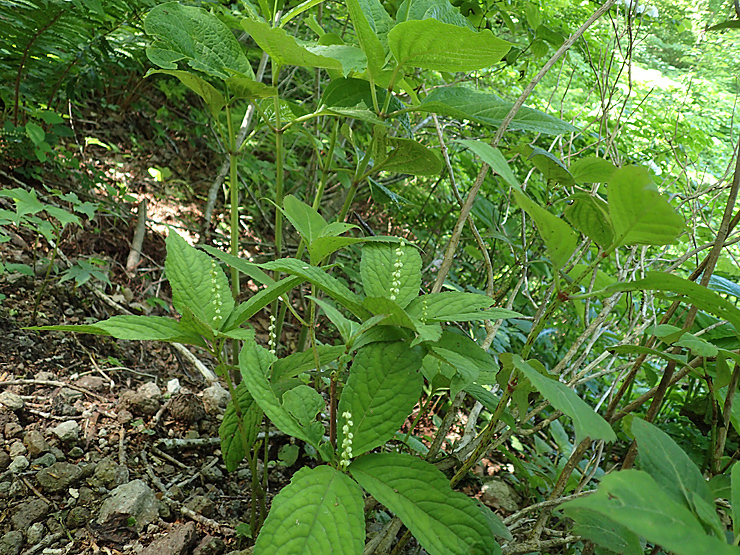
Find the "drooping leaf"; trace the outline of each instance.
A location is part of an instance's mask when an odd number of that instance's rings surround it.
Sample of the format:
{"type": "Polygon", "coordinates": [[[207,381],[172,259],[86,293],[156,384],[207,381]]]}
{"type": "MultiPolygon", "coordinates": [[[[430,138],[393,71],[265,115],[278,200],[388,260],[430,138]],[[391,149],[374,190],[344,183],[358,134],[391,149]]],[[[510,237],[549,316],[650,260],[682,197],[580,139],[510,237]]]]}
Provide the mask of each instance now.
{"type": "Polygon", "coordinates": [[[236,38],[226,25],[215,16],[200,8],[185,6],[177,2],[168,2],[157,6],[150,11],[144,22],[145,33],[155,38],[153,45],[147,49],[147,56],[154,64],[164,69],[177,70],[177,61],[185,61],[192,68],[223,80],[229,79],[231,72],[241,73],[254,80],[254,74],[241,47],[236,38]]]}
{"type": "Polygon", "coordinates": [[[294,276],[290,276],[280,280],[261,290],[235,308],[226,322],[222,327],[223,331],[229,331],[239,327],[243,323],[277,299],[301,283],[302,279],[294,276]]]}
{"type": "Polygon", "coordinates": [[[740,310],[732,303],[713,291],[689,280],[684,279],[674,274],[658,272],[648,272],[644,279],[623,283],[614,283],[603,291],[608,294],[618,291],[654,290],[674,293],[685,297],[693,304],[701,309],[727,321],[734,326],[736,330],[740,330],[740,310]]]}
{"type": "Polygon", "coordinates": [[[696,494],[707,503],[714,506],[714,499],[707,483],[700,471],[685,452],[664,432],[655,426],[639,418],[635,417],[632,422],[631,429],[637,441],[640,468],[650,474],[662,489],[676,501],[685,505],[695,511],[694,496],[696,494]]]}
{"type": "Polygon", "coordinates": [[[199,248],[203,249],[212,256],[229,266],[236,268],[242,273],[246,275],[260,285],[271,285],[276,282],[255,264],[226,252],[217,249],[209,245],[199,245],[199,248]]]}
{"type": "Polygon", "coordinates": [[[259,406],[251,396],[244,381],[235,388],[236,397],[239,407],[238,413],[233,399],[229,401],[222,421],[219,427],[219,436],[221,440],[221,451],[227,471],[232,472],[236,469],[256,440],[263,414],[259,406]],[[247,443],[245,447],[240,428],[238,414],[241,414],[247,443]]]}
{"type": "Polygon", "coordinates": [[[619,245],[646,244],[651,245],[664,245],[672,243],[685,229],[683,218],[675,211],[664,197],[659,193],[646,168],[635,166],[627,166],[614,173],[608,185],[608,204],[615,235],[619,245]]]}
{"type": "MultiPolygon", "coordinates": [[[[385,64],[386,52],[377,33],[377,25],[368,1],[352,0],[347,0],[347,6],[352,23],[356,32],[359,44],[367,58],[368,73],[373,77],[377,79],[380,75],[385,64]],[[363,7],[368,8],[363,11],[363,7]]],[[[379,15],[381,10],[385,12],[381,5],[379,10],[375,10],[379,15]]],[[[386,11],[385,15],[390,19],[386,11]]]]}
{"type": "Polygon", "coordinates": [[[288,195],[284,198],[283,207],[283,212],[286,217],[301,235],[308,245],[311,245],[315,239],[319,237],[322,231],[328,225],[325,219],[315,210],[310,206],[302,202],[292,195],[288,195]]]}
{"type": "Polygon", "coordinates": [[[402,520],[419,542],[430,555],[489,555],[502,553],[474,500],[450,488],[448,478],[433,465],[416,457],[394,453],[374,453],[358,458],[349,466],[349,471],[365,490],[402,520]]]}
{"type": "Polygon", "coordinates": [[[569,171],[573,178],[578,183],[604,183],[608,182],[617,170],[616,166],[610,162],[602,158],[595,156],[587,156],[577,160],[570,165],[569,171]]]}
{"type": "Polygon", "coordinates": [[[589,436],[593,440],[616,441],[616,436],[610,425],[575,393],[572,389],[558,381],[547,378],[533,368],[519,356],[515,355],[512,360],[517,370],[521,371],[536,389],[557,409],[561,411],[572,419],[575,429],[577,444],[589,436]]]}
{"type": "Polygon", "coordinates": [[[416,248],[407,244],[384,244],[367,244],[363,246],[360,269],[364,291],[367,297],[382,297],[392,299],[402,308],[406,307],[419,293],[421,285],[421,258],[416,248]],[[391,289],[397,290],[392,293],[391,289]]]}
{"type": "Polygon", "coordinates": [[[363,307],[367,308],[375,317],[384,316],[383,323],[386,325],[404,327],[414,331],[418,331],[417,322],[411,319],[405,311],[397,303],[386,297],[366,297],[363,301],[363,307]]]}
{"type": "Polygon", "coordinates": [[[740,20],[736,19],[731,19],[718,24],[707,28],[707,31],[714,31],[728,29],[740,29],[740,20]]]}
{"type": "Polygon", "coordinates": [[[477,140],[459,140],[455,142],[461,143],[472,151],[482,159],[487,164],[488,164],[495,173],[501,176],[506,183],[514,187],[521,187],[521,185],[516,177],[511,170],[505,158],[498,148],[493,148],[490,144],[477,140]]]}
{"type": "Polygon", "coordinates": [[[229,95],[232,99],[247,99],[251,100],[268,98],[277,96],[277,88],[264,84],[246,76],[236,74],[225,81],[228,89],[229,95]]]}
{"type": "Polygon", "coordinates": [[[551,261],[557,269],[562,268],[575,250],[577,243],[577,238],[575,233],[566,222],[546,210],[530,199],[526,194],[515,188],[512,191],[517,203],[535,222],[546,247],[551,261]]]}
{"type": "Polygon", "coordinates": [[[568,198],[572,203],[564,210],[564,215],[569,222],[582,233],[604,249],[614,242],[614,232],[607,204],[603,200],[586,193],[576,193],[568,198]]]}
{"type": "Polygon", "coordinates": [[[661,547],[678,555],[695,555],[701,553],[710,553],[718,555],[737,555],[740,551],[737,547],[731,546],[716,537],[708,536],[700,523],[687,508],[670,497],[655,481],[648,473],[636,470],[626,470],[605,475],[595,494],[566,502],[561,506],[566,513],[571,508],[585,508],[601,514],[624,526],[636,534],[661,547]]]}
{"type": "Polygon", "coordinates": [[[167,255],[165,262],[166,275],[172,289],[174,306],[181,313],[186,305],[201,320],[214,329],[219,329],[221,325],[230,315],[234,307],[234,302],[227,279],[220,267],[205,253],[191,246],[181,237],[175,231],[171,231],[166,239],[167,255]]]}
{"type": "MultiPolygon", "coordinates": [[[[401,426],[419,399],[423,382],[422,374],[418,372],[421,365],[423,353],[420,348],[411,349],[406,342],[372,343],[359,349],[353,361],[348,379],[342,393],[338,408],[338,414],[350,413],[353,424],[349,431],[354,435],[352,446],[353,454],[358,455],[382,445],[392,437],[401,426]]],[[[345,434],[339,429],[337,442],[340,446],[345,434]]]]}
{"type": "MultiPolygon", "coordinates": [[[[315,357],[312,348],[305,351],[293,353],[283,358],[278,359],[272,366],[272,381],[275,382],[288,379],[297,376],[302,373],[318,370],[316,367],[315,357]]],[[[338,358],[345,350],[343,346],[317,345],[316,348],[319,360],[319,365],[323,366],[338,358]]]]}
{"type": "Polygon", "coordinates": [[[284,408],[304,427],[309,427],[319,413],[325,406],[324,400],[320,393],[313,388],[302,384],[286,391],[283,395],[282,402],[284,408]]]}
{"type": "MultiPolygon", "coordinates": [[[[486,125],[497,127],[501,124],[513,105],[494,94],[459,86],[436,88],[414,109],[423,112],[430,112],[458,119],[465,119],[486,125]]],[[[521,130],[556,135],[576,131],[575,127],[559,119],[534,109],[523,107],[517,113],[514,119],[508,127],[512,130],[521,130]]]]}
{"type": "Polygon", "coordinates": [[[151,69],[147,72],[146,76],[154,74],[164,74],[174,76],[183,84],[202,98],[209,109],[214,118],[218,118],[220,112],[226,103],[223,95],[214,87],[204,79],[193,73],[182,70],[169,70],[165,69],[157,70],[151,69]]]}
{"type": "Polygon", "coordinates": [[[521,314],[510,310],[499,308],[490,308],[493,303],[491,298],[481,294],[453,291],[422,295],[414,298],[406,308],[406,312],[413,318],[428,322],[477,321],[488,319],[519,318],[521,314]]]}
{"type": "Polygon", "coordinates": [[[525,146],[522,150],[534,164],[543,174],[548,181],[554,181],[566,187],[571,186],[575,184],[574,180],[568,169],[563,162],[550,152],[537,147],[525,146]]]}
{"type": "Polygon", "coordinates": [[[427,176],[438,175],[442,169],[442,163],[439,157],[431,150],[415,140],[393,137],[388,137],[387,145],[388,149],[385,153],[385,158],[381,160],[376,160],[376,169],[396,173],[405,173],[414,175],[427,176]]]}
{"type": "Polygon", "coordinates": [[[605,515],[587,508],[579,507],[566,507],[564,511],[567,516],[575,521],[573,533],[588,539],[611,552],[621,555],[645,555],[638,536],[626,527],[616,522],[605,515]]]}
{"type": "Polygon", "coordinates": [[[324,465],[312,469],[305,466],[295,474],[288,485],[284,487],[274,499],[269,513],[255,544],[254,555],[324,555],[328,554],[347,555],[361,555],[364,546],[365,532],[363,495],[359,486],[347,475],[331,467],[324,465]]]}
{"type": "Polygon", "coordinates": [[[406,21],[398,24],[388,34],[389,46],[399,65],[439,71],[452,72],[472,71],[492,66],[504,57],[510,48],[511,44],[496,37],[488,30],[477,32],[467,28],[442,22],[436,19],[406,21]]]}

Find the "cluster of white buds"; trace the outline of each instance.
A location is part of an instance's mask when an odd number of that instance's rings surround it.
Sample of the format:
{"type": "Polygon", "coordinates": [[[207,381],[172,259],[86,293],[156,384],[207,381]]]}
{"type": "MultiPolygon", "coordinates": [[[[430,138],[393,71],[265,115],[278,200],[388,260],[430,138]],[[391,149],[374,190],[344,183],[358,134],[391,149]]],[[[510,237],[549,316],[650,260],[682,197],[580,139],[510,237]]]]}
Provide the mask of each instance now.
{"type": "Polygon", "coordinates": [[[421,322],[426,323],[428,316],[428,304],[426,295],[425,295],[423,296],[422,297],[422,313],[421,322]]]}
{"type": "Polygon", "coordinates": [[[342,451],[339,464],[341,467],[346,469],[349,465],[352,457],[352,448],[353,434],[350,430],[353,425],[353,421],[351,419],[352,415],[349,411],[345,411],[341,416],[345,419],[345,423],[342,428],[343,436],[342,447],[342,451]]]}
{"type": "Polygon", "coordinates": [[[215,309],[214,312],[214,326],[217,328],[222,320],[221,307],[223,306],[222,291],[218,279],[218,269],[215,262],[211,259],[211,264],[210,275],[212,286],[215,309]]]}
{"type": "Polygon", "coordinates": [[[403,248],[405,244],[402,238],[399,245],[396,249],[395,253],[394,272],[393,270],[390,292],[390,300],[395,301],[400,292],[400,286],[401,270],[403,266],[403,248]]]}
{"type": "Polygon", "coordinates": [[[276,354],[276,346],[277,342],[276,337],[276,319],[273,313],[270,316],[270,323],[268,327],[268,346],[269,350],[272,354],[276,354]]]}

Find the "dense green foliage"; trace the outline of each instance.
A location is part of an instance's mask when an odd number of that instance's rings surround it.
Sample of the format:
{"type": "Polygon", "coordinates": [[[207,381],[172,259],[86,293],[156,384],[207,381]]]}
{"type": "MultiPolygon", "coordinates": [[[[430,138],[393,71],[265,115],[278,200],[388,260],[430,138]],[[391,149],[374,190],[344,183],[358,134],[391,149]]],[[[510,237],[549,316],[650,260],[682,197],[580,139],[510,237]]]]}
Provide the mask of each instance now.
{"type": "MultiPolygon", "coordinates": [[[[110,104],[132,75],[156,83],[169,99],[199,106],[197,120],[214,131],[207,143],[227,161],[209,193],[214,201],[226,176],[224,215],[210,229],[212,203],[206,206],[199,250],[170,229],[165,268],[176,316],[118,316],[87,326],[58,325],[42,328],[191,344],[210,352],[233,397],[220,430],[225,466],[234,471],[245,459],[252,470],[252,513],[246,516],[257,554],[363,553],[366,521],[381,514],[363,511],[363,496],[371,496],[406,526],[394,554],[413,536],[428,553],[680,553],[740,553],[739,404],[734,402],[740,376],[740,279],[736,202],[740,181],[737,105],[740,41],[734,4],[535,3],[348,0],[342,3],[139,4],[119,1],[37,5],[7,1],[3,6],[19,8],[1,45],[3,73],[16,73],[15,86],[3,90],[5,162],[21,175],[41,176],[72,165],[60,102],[110,104]],[[268,452],[256,438],[263,419],[297,441],[316,464],[301,468],[268,509],[256,462],[268,452]],[[456,489],[481,459],[502,461],[526,503],[517,514],[502,518],[456,489]],[[247,222],[262,235],[258,263],[247,261],[240,229],[247,222]],[[432,415],[433,434],[420,438],[415,427],[440,398],[445,419],[432,415]],[[250,320],[261,312],[270,317],[269,342],[258,343],[250,320]],[[447,436],[458,413],[465,417],[465,431],[452,443],[447,436]],[[283,326],[288,319],[302,330],[296,342],[284,341],[283,326]],[[258,293],[243,294],[243,275],[259,286],[258,293]],[[391,235],[373,234],[386,225],[391,235]]],[[[0,211],[0,226],[35,228],[51,244],[67,224],[83,225],[73,211],[94,217],[91,207],[59,192],[71,210],[53,211],[30,192],[11,190],[15,211],[0,211]]]]}

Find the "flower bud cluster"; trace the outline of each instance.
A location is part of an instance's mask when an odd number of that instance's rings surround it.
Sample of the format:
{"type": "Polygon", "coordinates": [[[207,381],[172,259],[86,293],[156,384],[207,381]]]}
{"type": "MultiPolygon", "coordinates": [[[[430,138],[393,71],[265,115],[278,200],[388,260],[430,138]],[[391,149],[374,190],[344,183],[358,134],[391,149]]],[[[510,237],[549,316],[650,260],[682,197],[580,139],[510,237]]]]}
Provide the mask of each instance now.
{"type": "Polygon", "coordinates": [[[400,292],[400,288],[401,284],[400,280],[401,276],[401,270],[403,266],[403,254],[404,256],[403,247],[406,245],[402,239],[399,245],[396,249],[395,254],[394,270],[392,274],[392,279],[390,291],[390,300],[395,301],[400,292]]]}
{"type": "Polygon", "coordinates": [[[218,270],[215,261],[211,260],[210,279],[211,279],[213,296],[215,309],[214,312],[214,327],[218,327],[222,320],[221,307],[224,305],[221,288],[218,278],[218,270]]]}
{"type": "Polygon", "coordinates": [[[345,469],[349,466],[352,455],[352,448],[353,434],[350,430],[353,425],[353,421],[351,419],[352,415],[349,411],[345,411],[341,416],[345,419],[345,423],[342,428],[343,436],[342,447],[342,451],[339,464],[341,468],[345,469]]]}
{"type": "Polygon", "coordinates": [[[276,346],[277,342],[276,337],[276,318],[272,313],[270,316],[270,323],[268,327],[268,346],[269,350],[272,354],[276,354],[276,346]]]}

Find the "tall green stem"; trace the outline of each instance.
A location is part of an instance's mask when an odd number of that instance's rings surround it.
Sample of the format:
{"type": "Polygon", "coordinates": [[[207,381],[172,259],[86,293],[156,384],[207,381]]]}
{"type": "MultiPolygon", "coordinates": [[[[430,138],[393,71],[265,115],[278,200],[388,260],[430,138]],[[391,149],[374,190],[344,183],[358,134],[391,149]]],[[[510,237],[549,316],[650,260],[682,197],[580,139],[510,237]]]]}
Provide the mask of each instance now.
{"type": "MultiPolygon", "coordinates": [[[[230,172],[229,183],[230,205],[230,253],[235,257],[239,257],[239,227],[238,208],[239,202],[238,185],[237,150],[236,137],[230,107],[227,103],[226,110],[227,132],[230,172]]],[[[235,301],[238,300],[240,292],[240,281],[239,272],[236,267],[231,266],[231,279],[232,295],[235,301]]],[[[232,342],[232,364],[238,366],[238,358],[240,346],[238,340],[234,339],[232,342]]]]}

